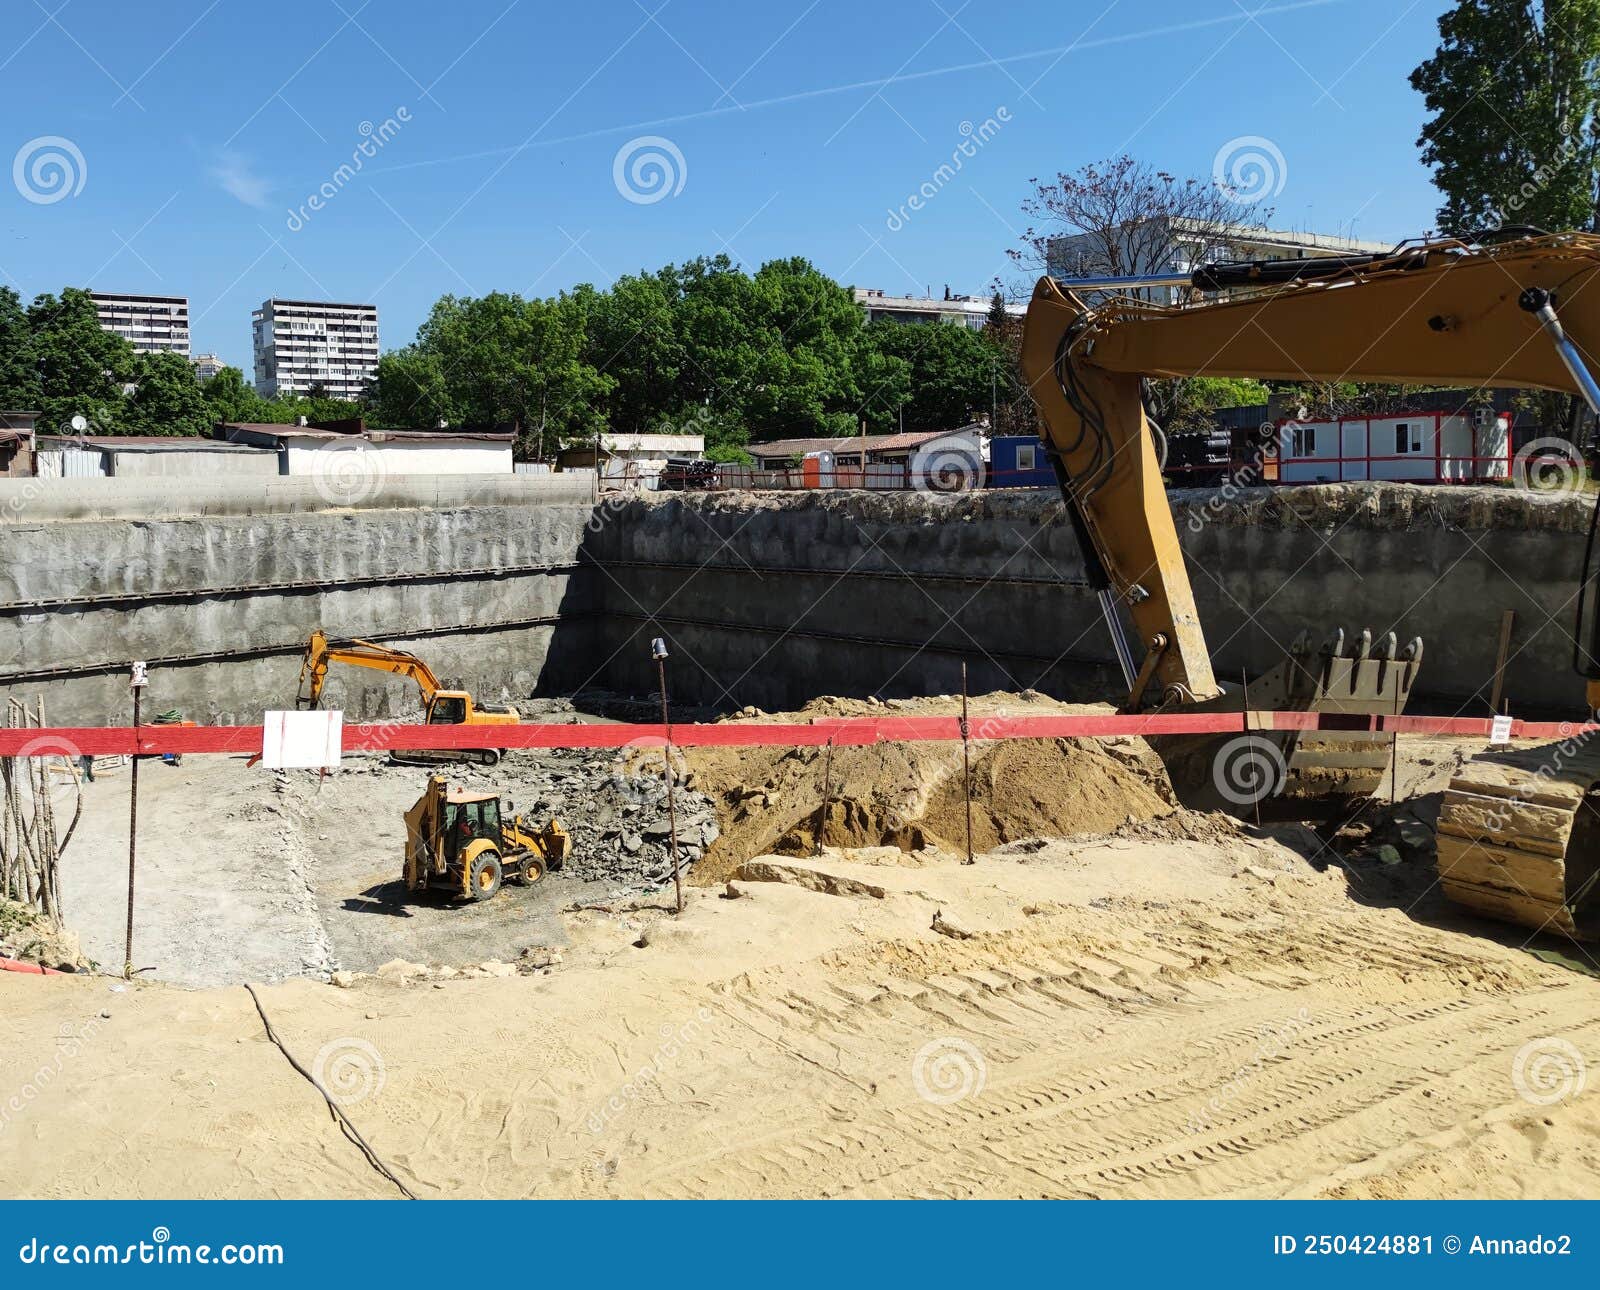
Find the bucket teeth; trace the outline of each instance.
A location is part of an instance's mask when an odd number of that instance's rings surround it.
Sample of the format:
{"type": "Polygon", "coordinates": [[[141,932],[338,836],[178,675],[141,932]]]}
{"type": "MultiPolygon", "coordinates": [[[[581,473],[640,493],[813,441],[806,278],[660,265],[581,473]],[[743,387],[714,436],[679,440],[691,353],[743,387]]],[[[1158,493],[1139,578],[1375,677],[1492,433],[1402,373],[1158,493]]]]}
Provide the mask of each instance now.
{"type": "Polygon", "coordinates": [[[1356,658],[1365,660],[1370,657],[1372,638],[1372,631],[1368,628],[1364,628],[1358,639],[1356,658]]]}
{"type": "Polygon", "coordinates": [[[1413,638],[1406,647],[1403,658],[1420,664],[1423,653],[1423,639],[1419,636],[1413,638]]]}
{"type": "Polygon", "coordinates": [[[1345,631],[1341,628],[1336,630],[1325,645],[1324,652],[1333,657],[1342,657],[1344,648],[1345,636],[1345,631]]]}
{"type": "Polygon", "coordinates": [[[1398,642],[1396,633],[1391,631],[1384,637],[1380,646],[1379,655],[1384,660],[1393,661],[1397,658],[1398,642]]]}

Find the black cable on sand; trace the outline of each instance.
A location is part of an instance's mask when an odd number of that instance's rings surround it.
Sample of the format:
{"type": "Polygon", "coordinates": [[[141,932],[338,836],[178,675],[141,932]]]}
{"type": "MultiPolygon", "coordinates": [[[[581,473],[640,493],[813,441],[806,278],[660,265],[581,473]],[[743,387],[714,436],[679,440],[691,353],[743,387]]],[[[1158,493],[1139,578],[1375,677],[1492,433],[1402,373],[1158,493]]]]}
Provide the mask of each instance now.
{"type": "Polygon", "coordinates": [[[280,1050],[293,1068],[307,1080],[322,1096],[345,1134],[363,1153],[373,1168],[396,1186],[405,1198],[415,1200],[416,1196],[377,1154],[356,1128],[348,1116],[310,1071],[296,1059],[275,1032],[260,999],[252,985],[245,983],[244,987],[250,995],[266,1030],[267,1036],[280,1050]]]}

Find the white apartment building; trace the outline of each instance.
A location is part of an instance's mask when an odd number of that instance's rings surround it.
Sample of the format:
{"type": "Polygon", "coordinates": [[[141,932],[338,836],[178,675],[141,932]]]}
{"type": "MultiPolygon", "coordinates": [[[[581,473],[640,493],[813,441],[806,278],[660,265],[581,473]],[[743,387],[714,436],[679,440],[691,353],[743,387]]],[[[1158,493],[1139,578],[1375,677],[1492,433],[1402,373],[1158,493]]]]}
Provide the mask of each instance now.
{"type": "Polygon", "coordinates": [[[330,397],[352,400],[359,398],[376,370],[379,353],[377,306],[308,301],[268,299],[252,315],[255,388],[262,397],[309,393],[314,386],[321,386],[330,397]]]}
{"type": "MultiPolygon", "coordinates": [[[[985,326],[991,305],[991,298],[954,294],[946,287],[942,299],[933,297],[893,296],[880,289],[854,287],[852,293],[856,305],[863,310],[869,322],[884,319],[900,322],[938,322],[955,324],[978,330],[985,326]]],[[[1025,305],[1009,304],[1005,307],[1010,315],[1021,317],[1025,312],[1025,305]]]]}
{"type": "Polygon", "coordinates": [[[171,351],[187,357],[190,353],[189,306],[187,297],[118,294],[90,291],[102,329],[121,335],[140,353],[171,351]]]}
{"type": "Polygon", "coordinates": [[[190,361],[195,370],[197,380],[204,382],[218,375],[226,365],[220,357],[213,353],[193,355],[190,361]]]}
{"type": "MultiPolygon", "coordinates": [[[[1159,217],[1132,221],[1117,227],[1115,262],[1106,238],[1090,233],[1049,238],[1047,245],[1047,271],[1057,278],[1188,273],[1203,263],[1221,261],[1273,261],[1343,255],[1380,254],[1391,250],[1393,243],[1240,224],[1210,224],[1194,219],[1159,217]]],[[[1155,288],[1143,293],[1147,298],[1177,302],[1187,293],[1179,288],[1155,288]]]]}

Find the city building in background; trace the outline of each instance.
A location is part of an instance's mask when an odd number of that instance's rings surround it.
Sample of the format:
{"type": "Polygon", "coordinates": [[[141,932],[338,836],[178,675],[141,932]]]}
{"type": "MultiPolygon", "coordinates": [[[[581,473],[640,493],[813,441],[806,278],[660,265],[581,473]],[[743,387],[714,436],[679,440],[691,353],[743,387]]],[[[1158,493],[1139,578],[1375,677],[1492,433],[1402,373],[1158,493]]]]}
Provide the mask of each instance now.
{"type": "Polygon", "coordinates": [[[189,306],[187,297],[120,294],[90,291],[101,328],[125,337],[139,353],[174,352],[187,357],[190,351],[189,306]]]}
{"type": "Polygon", "coordinates": [[[359,399],[376,370],[379,353],[377,306],[314,301],[267,299],[252,315],[255,389],[261,396],[270,398],[280,393],[306,395],[319,388],[330,397],[349,400],[359,399]]]}
{"type": "MultiPolygon", "coordinates": [[[[975,330],[984,328],[991,306],[991,297],[952,294],[947,286],[942,298],[887,295],[883,290],[855,287],[852,291],[855,302],[865,312],[868,322],[883,319],[902,322],[941,322],[963,325],[975,330]]],[[[1007,312],[1019,318],[1025,312],[1025,305],[1007,304],[1007,312]]]]}
{"type": "MultiPolygon", "coordinates": [[[[1188,273],[1203,263],[1234,261],[1257,262],[1382,253],[1391,250],[1393,244],[1334,235],[1163,216],[1127,222],[1106,233],[1085,233],[1050,238],[1047,245],[1047,270],[1055,278],[1188,273]]],[[[1184,288],[1151,288],[1137,293],[1158,301],[1176,302],[1188,294],[1184,288]]]]}
{"type": "Polygon", "coordinates": [[[190,360],[195,370],[196,378],[201,381],[206,381],[219,374],[226,365],[224,361],[216,354],[209,353],[192,356],[190,360]]]}

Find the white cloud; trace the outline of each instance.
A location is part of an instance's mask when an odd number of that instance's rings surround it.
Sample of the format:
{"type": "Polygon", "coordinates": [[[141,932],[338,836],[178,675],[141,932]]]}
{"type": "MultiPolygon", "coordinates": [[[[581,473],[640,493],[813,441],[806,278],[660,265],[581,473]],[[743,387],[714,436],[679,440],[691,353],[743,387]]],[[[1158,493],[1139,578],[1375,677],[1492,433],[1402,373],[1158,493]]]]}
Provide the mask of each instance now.
{"type": "Polygon", "coordinates": [[[236,152],[224,150],[211,170],[211,175],[227,193],[246,205],[257,208],[265,208],[268,204],[268,196],[271,186],[268,181],[254,172],[248,158],[236,152]]]}

